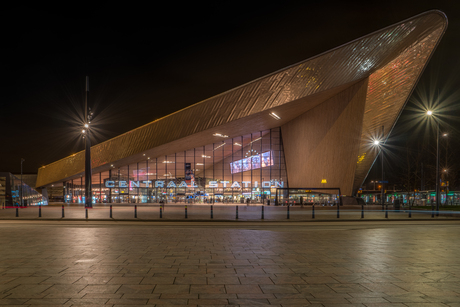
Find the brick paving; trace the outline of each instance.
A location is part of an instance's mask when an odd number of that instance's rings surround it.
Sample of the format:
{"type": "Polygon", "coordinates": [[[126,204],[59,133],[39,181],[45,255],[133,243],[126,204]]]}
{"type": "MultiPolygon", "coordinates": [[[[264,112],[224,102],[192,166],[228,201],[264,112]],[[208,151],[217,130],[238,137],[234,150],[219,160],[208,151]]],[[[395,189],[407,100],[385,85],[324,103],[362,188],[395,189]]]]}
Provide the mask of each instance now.
{"type": "Polygon", "coordinates": [[[221,223],[205,222],[145,222],[17,221],[0,221],[0,306],[259,306],[290,306],[460,306],[460,221],[456,220],[300,223],[278,222],[221,223]]]}

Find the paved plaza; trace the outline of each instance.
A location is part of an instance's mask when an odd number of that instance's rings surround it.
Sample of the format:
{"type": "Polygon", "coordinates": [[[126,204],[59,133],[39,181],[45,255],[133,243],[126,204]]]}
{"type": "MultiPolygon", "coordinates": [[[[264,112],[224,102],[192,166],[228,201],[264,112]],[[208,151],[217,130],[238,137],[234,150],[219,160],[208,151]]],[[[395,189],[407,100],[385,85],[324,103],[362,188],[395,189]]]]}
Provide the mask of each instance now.
{"type": "Polygon", "coordinates": [[[460,220],[448,220],[359,222],[345,221],[341,222],[299,223],[267,221],[253,222],[172,222],[72,221],[68,220],[52,221],[0,221],[0,306],[261,306],[460,306],[460,220]]]}

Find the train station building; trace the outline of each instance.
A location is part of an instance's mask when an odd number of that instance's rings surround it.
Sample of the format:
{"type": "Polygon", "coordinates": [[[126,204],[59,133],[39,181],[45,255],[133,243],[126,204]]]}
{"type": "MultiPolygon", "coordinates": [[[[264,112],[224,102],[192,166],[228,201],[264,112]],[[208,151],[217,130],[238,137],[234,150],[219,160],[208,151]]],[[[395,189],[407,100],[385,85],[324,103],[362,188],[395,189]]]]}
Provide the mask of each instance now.
{"type": "MultiPolygon", "coordinates": [[[[379,152],[372,144],[375,139],[387,139],[447,27],[447,19],[441,11],[429,11],[378,31],[200,102],[92,147],[92,194],[95,203],[148,203],[161,201],[182,201],[188,199],[200,202],[216,201],[234,203],[249,198],[255,201],[274,200],[278,189],[303,189],[340,188],[340,195],[354,195],[363,183],[379,152]]],[[[62,186],[64,201],[72,203],[84,203],[84,151],[41,167],[38,171],[37,187],[46,188],[62,186]]]]}

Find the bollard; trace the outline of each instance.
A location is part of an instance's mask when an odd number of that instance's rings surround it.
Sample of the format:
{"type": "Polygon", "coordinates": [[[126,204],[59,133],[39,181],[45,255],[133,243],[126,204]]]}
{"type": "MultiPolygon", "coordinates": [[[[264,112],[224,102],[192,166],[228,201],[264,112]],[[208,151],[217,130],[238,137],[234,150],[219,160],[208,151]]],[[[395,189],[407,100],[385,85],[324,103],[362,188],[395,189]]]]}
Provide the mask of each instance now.
{"type": "Polygon", "coordinates": [[[313,203],[312,208],[312,219],[315,219],[315,206],[313,203]]]}
{"type": "Polygon", "coordinates": [[[134,208],[134,218],[137,218],[137,205],[135,205],[134,208]]]}
{"type": "Polygon", "coordinates": [[[185,205],[185,218],[189,218],[187,216],[187,205],[185,205]]]}
{"type": "Polygon", "coordinates": [[[64,205],[62,205],[62,218],[66,217],[65,216],[64,205]]]}
{"type": "Polygon", "coordinates": [[[411,206],[409,203],[409,218],[411,218],[411,206]]]}
{"type": "Polygon", "coordinates": [[[340,213],[339,209],[340,203],[337,203],[337,218],[340,218],[340,213]]]}
{"type": "Polygon", "coordinates": [[[264,207],[262,204],[261,218],[263,221],[264,217],[264,207]]]}
{"type": "Polygon", "coordinates": [[[41,217],[41,205],[39,205],[39,217],[41,217]]]}
{"type": "Polygon", "coordinates": [[[434,206],[433,203],[431,207],[432,207],[431,213],[432,211],[432,213],[431,217],[434,218],[434,206]]]}
{"type": "Polygon", "coordinates": [[[112,218],[112,205],[110,205],[110,218],[112,218]]]}
{"type": "Polygon", "coordinates": [[[213,218],[213,205],[211,205],[210,212],[210,216],[212,220],[213,218]]]}
{"type": "Polygon", "coordinates": [[[384,210],[384,204],[382,204],[382,213],[384,210]]]}
{"type": "Polygon", "coordinates": [[[88,208],[85,208],[85,218],[88,219],[88,208]]]}
{"type": "Polygon", "coordinates": [[[385,218],[388,218],[388,205],[386,205],[385,216],[385,218]]]}
{"type": "Polygon", "coordinates": [[[361,216],[361,218],[364,218],[364,205],[362,205],[361,216]]]}
{"type": "Polygon", "coordinates": [[[19,210],[17,209],[19,209],[17,206],[16,211],[16,217],[19,217],[19,210]]]}
{"type": "Polygon", "coordinates": [[[238,204],[236,207],[236,219],[238,219],[238,204]]]}
{"type": "Polygon", "coordinates": [[[288,206],[287,209],[287,219],[290,219],[290,206],[288,206]]]}
{"type": "Polygon", "coordinates": [[[159,207],[160,211],[160,218],[162,218],[162,207],[161,206],[159,207]]]}
{"type": "Polygon", "coordinates": [[[270,206],[270,199],[267,200],[267,205],[270,206]]]}

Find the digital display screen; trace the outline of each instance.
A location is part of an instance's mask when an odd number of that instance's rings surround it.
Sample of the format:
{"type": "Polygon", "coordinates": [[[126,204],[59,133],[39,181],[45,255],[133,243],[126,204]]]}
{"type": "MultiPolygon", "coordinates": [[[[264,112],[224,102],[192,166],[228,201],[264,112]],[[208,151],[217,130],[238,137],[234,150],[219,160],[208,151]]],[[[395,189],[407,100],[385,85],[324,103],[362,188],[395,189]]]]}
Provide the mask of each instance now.
{"type": "Polygon", "coordinates": [[[268,166],[272,166],[274,164],[272,151],[268,151],[266,152],[243,159],[235,161],[230,163],[231,172],[232,174],[242,172],[248,171],[252,169],[256,169],[263,168],[268,166]]]}

